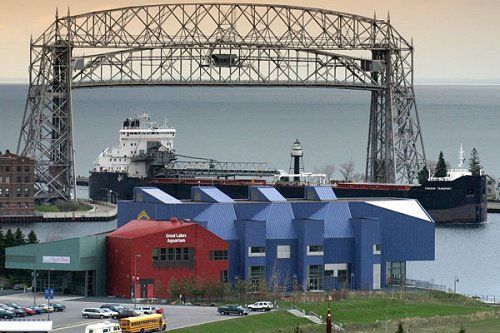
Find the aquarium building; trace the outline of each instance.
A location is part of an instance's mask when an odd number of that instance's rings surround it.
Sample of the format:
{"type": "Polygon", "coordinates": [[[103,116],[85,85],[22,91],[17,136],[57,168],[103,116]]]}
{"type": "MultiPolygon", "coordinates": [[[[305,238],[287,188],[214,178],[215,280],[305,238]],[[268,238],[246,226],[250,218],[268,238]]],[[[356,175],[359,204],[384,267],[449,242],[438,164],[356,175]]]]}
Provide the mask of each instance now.
{"type": "MultiPolygon", "coordinates": [[[[249,187],[248,200],[233,200],[216,187],[192,187],[192,198],[188,201],[181,201],[156,188],[148,187],[135,188],[133,200],[118,202],[118,230],[108,235],[108,273],[123,266],[113,255],[124,259],[130,269],[132,261],[145,261],[150,267],[138,278],[142,283],[141,296],[154,297],[155,283],[166,284],[165,276],[199,276],[201,271],[211,278],[234,283],[242,279],[255,288],[263,283],[287,290],[296,288],[307,291],[339,289],[378,289],[403,283],[406,277],[406,262],[418,260],[434,260],[435,243],[434,222],[417,201],[410,199],[337,199],[330,186],[305,187],[305,198],[285,199],[274,187],[260,186],[249,187]],[[124,228],[130,228],[137,232],[126,250],[125,242],[118,246],[116,238],[123,232],[124,228]],[[186,254],[184,263],[181,255],[165,265],[158,265],[158,257],[162,253],[174,259],[176,253],[186,254]],[[193,232],[167,231],[172,228],[186,228],[188,225],[193,232]],[[167,235],[180,235],[184,237],[173,241],[167,235]],[[132,250],[138,243],[141,250],[132,250]],[[214,261],[214,252],[219,260],[214,261]],[[182,274],[177,273],[182,265],[182,274]]],[[[121,292],[131,289],[130,279],[125,279],[121,292]]],[[[111,278],[108,274],[108,294],[116,294],[109,286],[111,278]]],[[[121,277],[128,274],[120,271],[121,277]]]]}

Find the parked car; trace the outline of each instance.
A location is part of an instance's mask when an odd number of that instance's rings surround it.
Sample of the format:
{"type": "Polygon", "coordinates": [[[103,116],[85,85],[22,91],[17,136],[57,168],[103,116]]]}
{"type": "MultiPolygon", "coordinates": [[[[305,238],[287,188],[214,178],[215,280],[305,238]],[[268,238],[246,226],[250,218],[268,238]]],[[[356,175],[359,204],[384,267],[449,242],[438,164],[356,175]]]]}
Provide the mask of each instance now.
{"type": "Polygon", "coordinates": [[[36,305],[32,305],[28,307],[30,309],[34,311],[36,315],[37,314],[40,314],[46,312],[38,306],[36,305]]]}
{"type": "Polygon", "coordinates": [[[0,308],[10,311],[15,314],[16,317],[24,317],[26,316],[26,312],[23,311],[23,310],[15,308],[6,304],[0,304],[0,308]]]}
{"type": "Polygon", "coordinates": [[[156,313],[156,307],[152,306],[137,306],[135,310],[139,312],[141,314],[151,314],[156,313]]]}
{"type": "Polygon", "coordinates": [[[3,303],[6,305],[10,307],[18,309],[22,308],[21,306],[16,303],[12,302],[6,302],[8,303],[3,303]]]}
{"type": "Polygon", "coordinates": [[[27,315],[31,316],[37,314],[36,311],[28,307],[24,307],[21,309],[25,312],[26,312],[27,315]]]}
{"type": "Polygon", "coordinates": [[[224,315],[229,315],[233,314],[242,316],[243,315],[248,315],[249,312],[248,309],[240,305],[223,305],[225,306],[218,307],[217,311],[221,314],[224,315]]]}
{"type": "Polygon", "coordinates": [[[12,289],[17,290],[22,290],[26,289],[26,285],[22,284],[14,284],[12,288],[12,289]]]}
{"type": "Polygon", "coordinates": [[[53,306],[49,306],[49,305],[44,303],[42,304],[38,304],[36,305],[46,313],[49,312],[54,312],[54,308],[53,306]]]}
{"type": "Polygon", "coordinates": [[[54,311],[57,311],[61,312],[66,310],[66,306],[64,304],[58,303],[50,303],[50,307],[51,305],[54,309],[54,311]]]}
{"type": "Polygon", "coordinates": [[[154,307],[156,311],[156,313],[160,314],[164,314],[165,310],[162,308],[158,307],[154,307]]]}
{"type": "Polygon", "coordinates": [[[115,316],[114,319],[118,319],[123,318],[136,316],[137,314],[132,310],[124,307],[118,304],[105,304],[101,305],[101,308],[107,308],[113,311],[118,312],[118,315],[115,316]]]}
{"type": "Polygon", "coordinates": [[[29,314],[24,310],[25,309],[16,303],[12,302],[6,302],[8,303],[4,303],[11,311],[15,312],[16,316],[19,317],[23,317],[29,314]]]}
{"type": "Polygon", "coordinates": [[[82,311],[82,316],[86,318],[99,318],[101,319],[106,318],[110,318],[111,316],[112,315],[108,312],[107,312],[100,308],[84,308],[82,311]]]}
{"type": "Polygon", "coordinates": [[[268,301],[260,301],[258,302],[253,303],[255,304],[248,305],[248,309],[252,311],[269,311],[273,309],[273,303],[272,303],[268,301]]]}
{"type": "Polygon", "coordinates": [[[110,313],[111,314],[111,318],[112,318],[116,319],[118,314],[119,314],[119,313],[108,308],[100,308],[103,310],[110,313]]]}
{"type": "Polygon", "coordinates": [[[0,309],[0,318],[7,319],[11,319],[16,316],[12,311],[1,308],[0,309]]]}

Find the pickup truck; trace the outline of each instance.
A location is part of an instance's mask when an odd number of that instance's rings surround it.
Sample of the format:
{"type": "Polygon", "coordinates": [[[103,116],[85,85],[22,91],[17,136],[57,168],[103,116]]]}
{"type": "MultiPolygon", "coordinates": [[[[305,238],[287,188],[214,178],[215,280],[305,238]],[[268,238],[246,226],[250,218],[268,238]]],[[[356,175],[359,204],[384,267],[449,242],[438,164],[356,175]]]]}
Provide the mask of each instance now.
{"type": "Polygon", "coordinates": [[[231,315],[231,314],[243,316],[241,315],[248,315],[249,311],[247,309],[240,305],[226,305],[218,307],[217,311],[222,315],[231,315]]]}
{"type": "Polygon", "coordinates": [[[260,301],[253,304],[249,305],[248,304],[248,309],[254,311],[270,311],[273,307],[273,303],[272,303],[268,301],[260,301]]]}

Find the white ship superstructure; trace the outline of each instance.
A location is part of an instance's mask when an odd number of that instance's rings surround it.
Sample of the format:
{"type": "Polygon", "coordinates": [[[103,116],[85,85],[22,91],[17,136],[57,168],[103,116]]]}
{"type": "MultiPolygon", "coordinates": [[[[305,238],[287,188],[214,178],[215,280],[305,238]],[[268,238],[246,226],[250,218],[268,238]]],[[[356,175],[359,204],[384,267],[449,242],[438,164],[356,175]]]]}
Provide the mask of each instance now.
{"type": "Polygon", "coordinates": [[[458,169],[453,169],[447,170],[447,175],[444,177],[429,177],[429,181],[452,181],[464,176],[471,176],[472,174],[470,170],[464,168],[465,158],[464,151],[461,143],[459,153],[459,160],[458,169]]]}
{"type": "Polygon", "coordinates": [[[158,147],[159,151],[170,152],[174,152],[173,144],[176,132],[174,128],[169,128],[167,124],[162,128],[157,122],[152,122],[149,114],[145,113],[132,118],[128,118],[124,121],[123,126],[120,130],[118,146],[106,148],[97,158],[94,163],[93,171],[117,173],[125,173],[132,177],[147,177],[147,166],[148,150],[152,147],[158,147]]]}

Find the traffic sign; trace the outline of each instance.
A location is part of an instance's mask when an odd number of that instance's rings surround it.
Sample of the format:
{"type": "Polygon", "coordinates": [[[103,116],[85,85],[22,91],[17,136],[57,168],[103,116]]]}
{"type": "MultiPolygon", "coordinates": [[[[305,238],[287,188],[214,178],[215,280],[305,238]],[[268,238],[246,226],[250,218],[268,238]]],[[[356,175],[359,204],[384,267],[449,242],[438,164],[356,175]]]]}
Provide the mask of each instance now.
{"type": "Polygon", "coordinates": [[[50,290],[47,288],[45,288],[44,294],[44,298],[47,299],[48,299],[50,295],[50,299],[53,299],[54,297],[54,288],[50,288],[50,290]]]}

